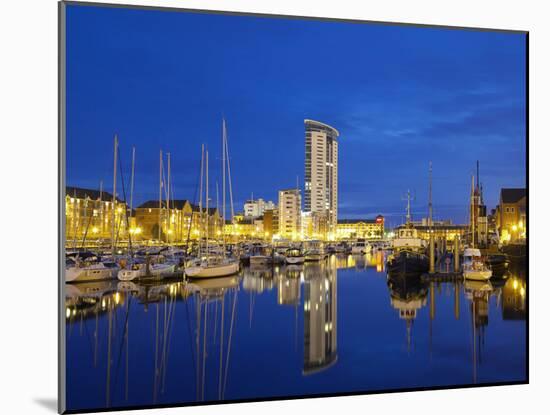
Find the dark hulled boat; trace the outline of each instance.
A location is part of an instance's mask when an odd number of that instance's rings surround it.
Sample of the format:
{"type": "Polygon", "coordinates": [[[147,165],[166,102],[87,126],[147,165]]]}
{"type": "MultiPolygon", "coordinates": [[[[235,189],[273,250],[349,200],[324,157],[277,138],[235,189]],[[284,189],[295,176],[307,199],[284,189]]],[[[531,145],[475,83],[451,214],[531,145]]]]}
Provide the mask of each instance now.
{"type": "Polygon", "coordinates": [[[426,254],[422,239],[418,238],[417,230],[409,223],[399,230],[396,237],[392,242],[393,253],[387,258],[387,271],[390,276],[402,275],[403,276],[417,276],[429,271],[429,258],[426,254]]]}
{"type": "Polygon", "coordinates": [[[486,261],[488,266],[492,269],[492,275],[495,277],[500,277],[504,276],[507,272],[510,264],[510,261],[507,254],[489,254],[486,261]]]}
{"type": "Polygon", "coordinates": [[[501,251],[507,255],[511,261],[518,263],[526,262],[527,252],[527,248],[526,244],[523,240],[522,242],[518,242],[506,244],[502,246],[501,251]]]}
{"type": "Polygon", "coordinates": [[[390,276],[416,276],[428,272],[429,268],[429,260],[428,256],[420,252],[416,252],[411,250],[401,250],[390,257],[387,262],[387,271],[390,276]]]}

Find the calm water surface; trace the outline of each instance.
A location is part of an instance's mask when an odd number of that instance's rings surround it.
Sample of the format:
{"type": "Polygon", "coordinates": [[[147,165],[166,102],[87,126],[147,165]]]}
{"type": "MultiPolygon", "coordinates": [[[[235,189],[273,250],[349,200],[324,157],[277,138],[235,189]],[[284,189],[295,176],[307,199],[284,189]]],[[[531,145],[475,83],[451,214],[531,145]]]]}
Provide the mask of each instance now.
{"type": "Polygon", "coordinates": [[[526,378],[526,332],[525,279],[521,272],[513,272],[506,278],[491,283],[425,282],[419,280],[388,280],[380,254],[363,256],[332,256],[324,263],[261,269],[245,268],[238,276],[186,284],[182,282],[148,284],[124,283],[118,281],[67,285],[67,405],[71,410],[270,397],[483,383],[522,381],[526,378]]]}

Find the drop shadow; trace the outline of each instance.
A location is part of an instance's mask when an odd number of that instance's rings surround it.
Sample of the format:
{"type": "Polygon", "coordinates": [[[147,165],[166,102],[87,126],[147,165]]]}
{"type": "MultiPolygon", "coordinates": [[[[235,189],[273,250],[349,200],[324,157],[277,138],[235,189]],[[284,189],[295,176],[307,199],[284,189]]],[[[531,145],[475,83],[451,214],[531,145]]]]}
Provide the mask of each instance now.
{"type": "Polygon", "coordinates": [[[36,398],[35,397],[34,402],[43,407],[55,413],[57,413],[57,399],[51,398],[36,398]]]}

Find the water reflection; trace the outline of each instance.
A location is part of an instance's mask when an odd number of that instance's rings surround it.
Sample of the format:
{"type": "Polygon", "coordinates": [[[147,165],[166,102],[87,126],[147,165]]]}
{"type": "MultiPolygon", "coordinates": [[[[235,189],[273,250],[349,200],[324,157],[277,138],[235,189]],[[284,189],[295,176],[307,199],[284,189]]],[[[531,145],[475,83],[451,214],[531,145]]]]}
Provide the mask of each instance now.
{"type": "Polygon", "coordinates": [[[337,359],[337,289],[336,266],[332,265],[306,264],[304,272],[304,359],[303,374],[312,374],[325,369],[336,363],[337,359]]]}
{"type": "Polygon", "coordinates": [[[177,281],[142,283],[110,281],[66,285],[67,363],[68,402],[71,409],[174,403],[301,394],[396,387],[418,386],[415,373],[424,373],[421,386],[431,386],[429,372],[443,385],[521,379],[525,372],[523,357],[525,352],[526,280],[520,271],[490,283],[429,281],[421,278],[386,278],[383,252],[366,255],[332,255],[326,262],[287,266],[244,268],[238,276],[189,282],[177,281]],[[265,378],[262,372],[272,370],[278,373],[280,367],[285,367],[283,376],[265,378]],[[372,367],[372,360],[385,362],[377,373],[372,367]],[[364,349],[365,338],[374,339],[370,349],[364,349]],[[357,376],[357,368],[368,367],[372,369],[357,376]],[[492,338],[487,330],[490,324],[496,327],[492,338]],[[407,351],[402,355],[395,353],[395,346],[407,351]],[[438,370],[443,365],[450,365],[442,375],[438,370]],[[269,343],[255,341],[269,335],[269,343]],[[487,344],[492,344],[491,354],[485,352],[487,344]],[[423,360],[424,352],[429,352],[430,361],[423,360]]]}
{"type": "Polygon", "coordinates": [[[390,291],[390,299],[391,305],[399,312],[399,318],[405,321],[406,325],[406,334],[407,350],[410,351],[411,345],[413,323],[417,317],[418,310],[427,305],[428,288],[428,284],[422,281],[420,277],[414,278],[407,278],[400,276],[392,278],[388,278],[388,287],[390,291]]]}
{"type": "Polygon", "coordinates": [[[332,255],[328,260],[338,269],[353,269],[360,271],[370,268],[375,268],[376,272],[381,273],[385,273],[385,254],[383,250],[375,250],[366,254],[340,254],[332,255]]]}

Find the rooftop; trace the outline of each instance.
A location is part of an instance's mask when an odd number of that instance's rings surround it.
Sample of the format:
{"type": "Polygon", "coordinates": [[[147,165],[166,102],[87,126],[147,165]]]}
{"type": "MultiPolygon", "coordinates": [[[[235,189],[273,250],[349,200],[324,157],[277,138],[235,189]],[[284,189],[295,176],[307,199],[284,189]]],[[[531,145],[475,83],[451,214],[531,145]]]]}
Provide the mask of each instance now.
{"type": "Polygon", "coordinates": [[[516,203],[526,196],[526,189],[524,188],[505,188],[501,189],[501,199],[502,203],[516,203]]]}
{"type": "MultiPolygon", "coordinates": [[[[339,219],[338,222],[338,224],[356,224],[360,223],[375,224],[377,223],[377,220],[378,219],[339,219]]],[[[380,222],[378,222],[378,223],[382,223],[380,222]]]]}
{"type": "MultiPolygon", "coordinates": [[[[66,196],[73,197],[79,199],[84,199],[88,198],[91,200],[100,200],[109,202],[113,200],[113,195],[109,192],[83,188],[71,186],[66,186],[66,196]]],[[[118,203],[123,203],[123,201],[117,197],[116,199],[118,203]]]]}
{"type": "Polygon", "coordinates": [[[309,119],[304,119],[304,124],[305,122],[306,126],[310,126],[316,128],[325,129],[329,130],[333,133],[338,137],[339,135],[339,131],[335,128],[327,124],[317,121],[309,119]]]}

